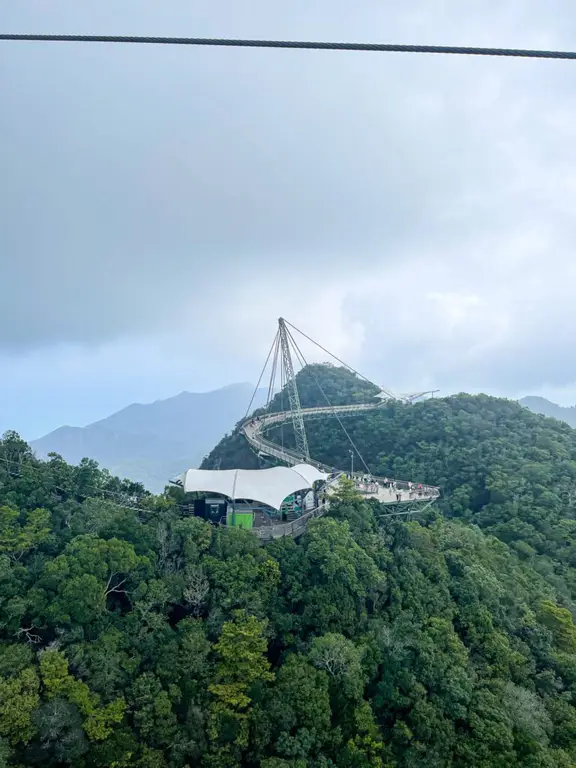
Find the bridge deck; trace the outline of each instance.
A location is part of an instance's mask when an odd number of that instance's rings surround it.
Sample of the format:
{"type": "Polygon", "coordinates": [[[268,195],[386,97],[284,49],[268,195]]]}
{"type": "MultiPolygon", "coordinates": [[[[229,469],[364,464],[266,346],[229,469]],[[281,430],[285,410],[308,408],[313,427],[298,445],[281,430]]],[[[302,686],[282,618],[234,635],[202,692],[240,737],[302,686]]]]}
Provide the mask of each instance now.
{"type": "MultiPolygon", "coordinates": [[[[272,524],[254,528],[253,531],[262,542],[268,541],[287,536],[297,538],[304,533],[308,524],[312,519],[323,516],[330,508],[330,498],[317,507],[291,522],[272,524]]],[[[378,494],[363,494],[368,498],[375,498],[385,504],[395,504],[397,510],[383,517],[408,514],[413,511],[422,511],[422,507],[419,502],[424,501],[428,507],[438,496],[418,497],[414,498],[405,493],[400,500],[394,499],[386,500],[378,494]]],[[[334,482],[328,489],[329,496],[338,490],[334,482]]],[[[388,492],[388,489],[382,489],[383,492],[388,492]]]]}
{"type": "MultiPolygon", "coordinates": [[[[277,413],[267,414],[250,420],[243,425],[242,430],[251,447],[258,452],[278,459],[289,465],[308,463],[327,473],[332,473],[332,468],[308,457],[301,456],[290,450],[275,444],[265,438],[262,433],[271,427],[291,420],[292,416],[290,410],[277,413]]],[[[384,478],[374,478],[374,490],[370,491],[361,481],[362,473],[358,473],[355,477],[358,489],[368,498],[375,498],[383,504],[396,504],[406,502],[430,501],[436,499],[440,494],[439,488],[431,486],[423,486],[405,481],[390,481],[384,478]]],[[[382,406],[382,402],[375,404],[362,404],[330,407],[301,409],[304,417],[315,417],[325,415],[332,415],[336,412],[340,415],[352,414],[375,409],[382,406]]]]}
{"type": "MultiPolygon", "coordinates": [[[[402,509],[389,514],[408,514],[423,502],[428,506],[440,496],[439,488],[414,484],[407,481],[394,481],[384,478],[371,478],[368,482],[365,474],[354,474],[355,486],[364,498],[377,500],[383,504],[402,509]]],[[[258,453],[274,457],[289,465],[308,463],[329,474],[333,474],[332,468],[267,440],[262,433],[271,427],[291,420],[292,414],[289,410],[277,413],[269,414],[251,419],[243,425],[242,430],[250,446],[258,453]]],[[[296,538],[303,534],[310,519],[324,515],[329,510],[330,502],[329,498],[316,508],[290,522],[262,526],[252,529],[262,542],[286,536],[296,538]]],[[[346,415],[375,409],[381,407],[382,403],[302,409],[303,416],[307,418],[335,414],[346,415]]],[[[337,477],[333,477],[327,488],[328,496],[332,495],[336,490],[337,477]]]]}

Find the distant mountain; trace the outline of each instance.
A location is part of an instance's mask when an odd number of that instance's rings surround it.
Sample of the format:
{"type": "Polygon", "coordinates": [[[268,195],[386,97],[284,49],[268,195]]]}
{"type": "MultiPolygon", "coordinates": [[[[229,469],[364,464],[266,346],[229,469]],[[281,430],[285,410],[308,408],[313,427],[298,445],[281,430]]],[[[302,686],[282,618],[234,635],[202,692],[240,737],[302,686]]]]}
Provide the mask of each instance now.
{"type": "MultiPolygon", "coordinates": [[[[198,466],[205,455],[244,415],[254,389],[251,384],[234,384],[208,393],[194,393],[184,392],[174,397],[148,404],[133,404],[101,420],[83,427],[64,426],[30,443],[39,458],[45,458],[49,452],[59,453],[67,462],[75,464],[85,457],[93,459],[116,475],[141,482],[151,491],[158,492],[162,490],[170,478],[188,468],[198,466]]],[[[258,390],[252,408],[261,406],[265,399],[264,390],[258,390]]]]}
{"type": "Polygon", "coordinates": [[[566,423],[575,428],[576,428],[576,406],[567,407],[561,406],[541,397],[533,396],[528,396],[519,400],[520,404],[535,413],[555,418],[566,423]]]}

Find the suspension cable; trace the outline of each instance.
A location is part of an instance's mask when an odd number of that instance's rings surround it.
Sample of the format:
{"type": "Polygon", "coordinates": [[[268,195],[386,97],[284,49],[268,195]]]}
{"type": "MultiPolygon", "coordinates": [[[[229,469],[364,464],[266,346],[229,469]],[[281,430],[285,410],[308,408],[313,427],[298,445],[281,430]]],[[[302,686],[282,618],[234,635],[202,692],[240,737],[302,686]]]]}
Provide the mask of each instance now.
{"type": "MultiPolygon", "coordinates": [[[[328,405],[332,410],[334,415],[349,441],[365,468],[368,474],[372,475],[373,474],[343,423],[334,407],[326,394],[312,368],[310,366],[310,373],[328,405]]],[[[304,356],[299,348],[290,331],[287,331],[288,337],[292,343],[297,354],[307,367],[308,365],[304,356]]]]}
{"type": "Polygon", "coordinates": [[[328,350],[305,333],[286,320],[285,323],[319,348],[349,370],[365,381],[373,386],[377,386],[363,375],[328,350]]]}
{"type": "Polygon", "coordinates": [[[278,331],[275,338],[274,352],[271,375],[269,384],[267,400],[267,407],[270,406],[274,396],[275,387],[277,371],[277,368],[279,353],[280,335],[278,331]]]}
{"type": "Polygon", "coordinates": [[[277,331],[269,351],[265,362],[251,399],[249,404],[244,418],[247,418],[251,408],[257,392],[261,382],[269,360],[275,345],[278,334],[278,331],[277,331]]]}
{"type": "Polygon", "coordinates": [[[126,44],[150,44],[231,47],[294,49],[379,52],[420,53],[547,59],[559,59],[576,60],[576,52],[572,51],[478,47],[366,43],[294,41],[205,38],[140,36],[97,35],[27,34],[5,34],[0,34],[0,41],[45,42],[121,43],[126,44]]]}
{"type": "Polygon", "coordinates": [[[288,331],[287,334],[288,339],[292,344],[292,349],[296,356],[299,363],[303,367],[307,365],[306,360],[305,360],[290,331],[288,331]]]}
{"type": "MultiPolygon", "coordinates": [[[[284,396],[286,380],[287,377],[286,374],[283,355],[279,352],[279,355],[281,359],[280,364],[280,390],[281,394],[280,401],[280,412],[284,412],[284,396]]],[[[280,424],[281,448],[284,453],[284,423],[282,420],[280,424]]]]}

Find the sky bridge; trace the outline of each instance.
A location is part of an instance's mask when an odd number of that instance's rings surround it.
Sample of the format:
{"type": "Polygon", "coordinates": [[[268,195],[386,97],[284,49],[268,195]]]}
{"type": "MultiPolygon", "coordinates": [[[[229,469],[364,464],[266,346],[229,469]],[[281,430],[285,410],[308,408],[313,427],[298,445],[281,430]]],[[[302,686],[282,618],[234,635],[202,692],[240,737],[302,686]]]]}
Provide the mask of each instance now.
{"type": "Polygon", "coordinates": [[[370,381],[283,318],[279,318],[277,331],[255,390],[259,388],[270,363],[267,408],[271,404],[277,392],[286,393],[289,405],[289,409],[248,417],[252,402],[248,408],[247,417],[242,426],[242,433],[253,450],[260,456],[275,460],[287,466],[310,465],[327,475],[325,502],[289,523],[258,527],[258,535],[262,538],[274,538],[284,535],[299,535],[305,527],[307,520],[324,513],[329,506],[331,496],[337,487],[337,478],[345,473],[354,481],[357,490],[364,498],[376,500],[390,507],[390,515],[408,515],[433,503],[440,495],[440,488],[415,482],[375,476],[363,458],[341,419],[381,408],[388,402],[393,400],[409,404],[429,395],[433,396],[437,390],[397,395],[387,388],[374,386],[374,397],[367,397],[368,402],[351,404],[333,404],[325,392],[320,381],[313,375],[319,393],[326,404],[311,408],[302,408],[294,366],[294,358],[303,368],[308,364],[292,332],[296,332],[314,344],[339,364],[371,385],[370,381]],[[331,416],[337,419],[350,444],[350,471],[329,466],[310,456],[305,423],[310,419],[331,416]],[[271,440],[267,433],[276,427],[280,427],[287,423],[292,423],[295,445],[288,447],[271,440]],[[353,471],[356,459],[357,471],[353,471]]]}
{"type": "Polygon", "coordinates": [[[251,529],[262,541],[287,536],[297,537],[304,531],[309,521],[324,514],[329,509],[332,497],[338,492],[340,478],[346,476],[353,481],[357,492],[363,498],[376,500],[389,509],[380,516],[410,515],[431,505],[440,495],[440,488],[416,482],[376,476],[366,462],[343,423],[343,418],[383,408],[388,401],[396,401],[409,404],[428,395],[433,395],[435,391],[396,395],[389,390],[377,386],[283,319],[279,317],[278,328],[240,430],[253,451],[266,462],[284,465],[258,470],[188,470],[176,482],[187,491],[219,493],[221,498],[210,504],[216,516],[212,521],[251,529]],[[333,405],[313,370],[311,374],[325,405],[302,408],[293,359],[303,367],[308,365],[290,329],[299,333],[355,375],[368,383],[373,394],[366,394],[366,402],[333,405]],[[331,467],[310,455],[305,420],[335,416],[349,443],[350,469],[331,467]],[[270,372],[266,408],[263,413],[249,415],[255,395],[270,364],[270,372]],[[268,433],[289,423],[293,429],[289,446],[274,441],[268,433]],[[281,406],[286,396],[289,408],[265,412],[279,393],[281,406]]]}

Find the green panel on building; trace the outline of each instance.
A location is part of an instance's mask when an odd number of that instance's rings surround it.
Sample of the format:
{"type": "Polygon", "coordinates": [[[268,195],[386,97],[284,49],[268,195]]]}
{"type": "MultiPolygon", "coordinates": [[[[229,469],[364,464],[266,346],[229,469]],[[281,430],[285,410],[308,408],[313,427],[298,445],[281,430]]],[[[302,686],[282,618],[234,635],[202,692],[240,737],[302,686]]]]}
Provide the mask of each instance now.
{"type": "Polygon", "coordinates": [[[229,511],[227,517],[227,525],[229,526],[249,529],[253,529],[254,516],[253,512],[235,512],[229,511]]]}

